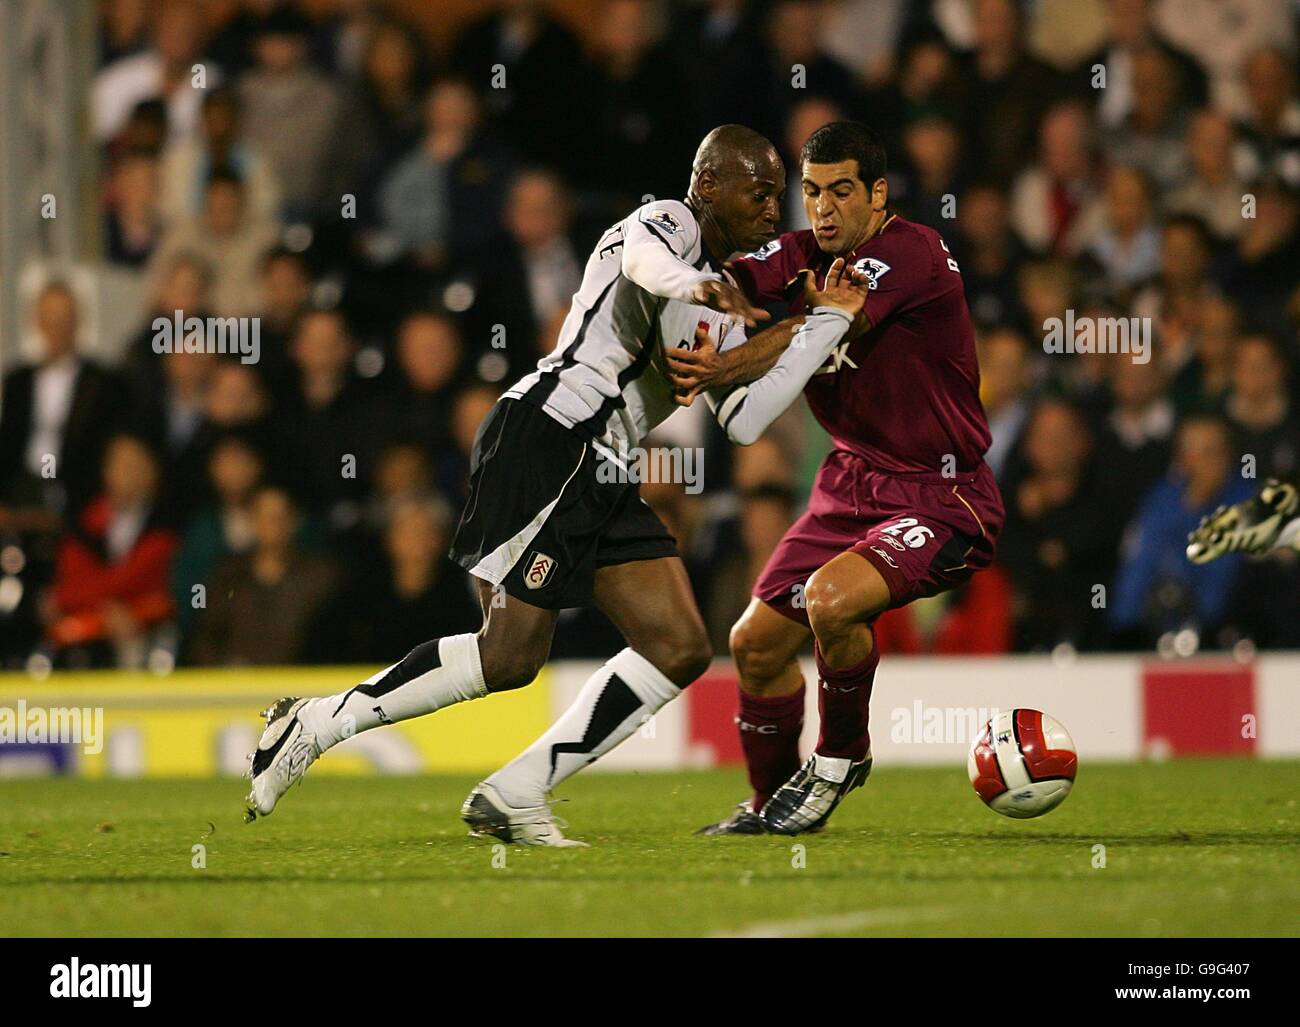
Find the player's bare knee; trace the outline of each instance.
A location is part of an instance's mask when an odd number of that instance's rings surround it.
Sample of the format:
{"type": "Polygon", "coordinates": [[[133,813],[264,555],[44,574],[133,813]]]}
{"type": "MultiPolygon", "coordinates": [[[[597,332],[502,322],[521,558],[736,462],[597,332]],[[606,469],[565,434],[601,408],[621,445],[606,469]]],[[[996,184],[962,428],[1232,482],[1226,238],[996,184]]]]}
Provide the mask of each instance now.
{"type": "Polygon", "coordinates": [[[862,610],[859,603],[830,576],[823,576],[820,572],[810,577],[805,590],[806,607],[810,623],[817,638],[822,641],[841,637],[866,618],[868,611],[862,610]]]}
{"type": "Polygon", "coordinates": [[[510,645],[500,643],[491,634],[480,634],[480,660],[485,684],[489,692],[498,692],[524,687],[534,680],[549,656],[549,644],[526,643],[510,645]]]}
{"type": "Polygon", "coordinates": [[[681,630],[636,647],[650,662],[678,687],[684,687],[703,674],[711,664],[713,656],[711,645],[701,625],[698,629],[681,630]]]}
{"type": "Polygon", "coordinates": [[[752,694],[763,694],[770,682],[781,677],[790,662],[768,642],[761,631],[755,630],[747,620],[742,618],[731,630],[729,638],[730,650],[740,678],[741,689],[752,694]]]}

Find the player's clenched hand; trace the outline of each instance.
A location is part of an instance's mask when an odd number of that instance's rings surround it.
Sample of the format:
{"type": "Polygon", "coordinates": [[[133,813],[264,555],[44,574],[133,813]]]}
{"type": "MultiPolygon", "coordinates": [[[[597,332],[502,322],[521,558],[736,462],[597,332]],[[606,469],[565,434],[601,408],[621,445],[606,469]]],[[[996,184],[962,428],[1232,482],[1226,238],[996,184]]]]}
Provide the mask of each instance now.
{"type": "Polygon", "coordinates": [[[722,360],[705,326],[699,324],[695,331],[695,348],[691,350],[684,347],[665,351],[670,381],[674,387],[674,400],[678,405],[689,406],[700,392],[711,384],[721,370],[722,360]]]}
{"type": "Polygon", "coordinates": [[[692,292],[692,300],[719,312],[731,315],[740,320],[750,327],[755,327],[758,321],[767,320],[770,315],[762,309],[751,304],[743,292],[731,283],[717,280],[706,280],[699,283],[692,292]]]}
{"type": "Polygon", "coordinates": [[[869,281],[866,276],[852,268],[843,258],[836,258],[826,276],[825,283],[820,290],[816,286],[815,275],[808,273],[805,277],[805,302],[809,310],[819,306],[836,307],[855,319],[863,309],[867,295],[869,281]]]}

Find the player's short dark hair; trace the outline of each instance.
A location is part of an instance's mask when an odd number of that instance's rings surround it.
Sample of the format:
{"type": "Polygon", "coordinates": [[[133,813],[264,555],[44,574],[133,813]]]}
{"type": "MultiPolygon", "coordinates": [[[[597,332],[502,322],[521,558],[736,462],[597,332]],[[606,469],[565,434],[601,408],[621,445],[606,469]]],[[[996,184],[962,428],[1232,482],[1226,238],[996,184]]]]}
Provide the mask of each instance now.
{"type": "Polygon", "coordinates": [[[800,163],[832,164],[850,160],[857,161],[858,176],[869,188],[878,179],[884,177],[886,169],[886,150],[878,135],[868,125],[852,121],[838,121],[825,125],[813,133],[803,145],[800,155],[800,163]]]}

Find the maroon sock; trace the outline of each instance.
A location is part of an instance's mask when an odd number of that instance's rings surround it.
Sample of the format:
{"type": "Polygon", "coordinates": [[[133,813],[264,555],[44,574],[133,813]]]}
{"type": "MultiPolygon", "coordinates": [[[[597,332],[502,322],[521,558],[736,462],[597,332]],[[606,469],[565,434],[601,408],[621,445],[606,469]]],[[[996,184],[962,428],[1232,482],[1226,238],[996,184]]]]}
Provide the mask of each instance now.
{"type": "Polygon", "coordinates": [[[804,718],[805,689],[802,684],[798,691],[788,696],[772,697],[757,697],[740,692],[740,709],[736,719],[751,785],[755,792],[753,802],[755,811],[760,811],[771,795],[797,771],[800,765],[798,745],[804,718]]]}
{"type": "Polygon", "coordinates": [[[859,664],[846,668],[833,668],[826,664],[819,648],[814,648],[819,678],[820,737],[815,750],[819,755],[861,760],[870,749],[869,726],[869,705],[875,672],[879,661],[879,650],[873,643],[872,653],[859,664]]]}

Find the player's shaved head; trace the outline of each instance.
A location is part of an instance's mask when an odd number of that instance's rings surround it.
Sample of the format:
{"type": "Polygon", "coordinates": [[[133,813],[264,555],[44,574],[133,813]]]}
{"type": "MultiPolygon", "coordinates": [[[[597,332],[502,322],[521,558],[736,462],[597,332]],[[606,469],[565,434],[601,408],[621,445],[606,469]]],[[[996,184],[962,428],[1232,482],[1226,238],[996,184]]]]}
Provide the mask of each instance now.
{"type": "Polygon", "coordinates": [[[726,124],[711,130],[699,144],[692,166],[693,183],[705,169],[720,177],[741,174],[762,177],[764,172],[782,163],[772,142],[753,129],[737,124],[726,124]]]}
{"type": "Polygon", "coordinates": [[[719,260],[736,252],[747,252],[774,238],[780,215],[780,200],[785,190],[785,168],[774,145],[760,133],[737,123],[717,127],[708,133],[700,144],[693,162],[688,202],[700,220],[707,247],[719,260]]]}

